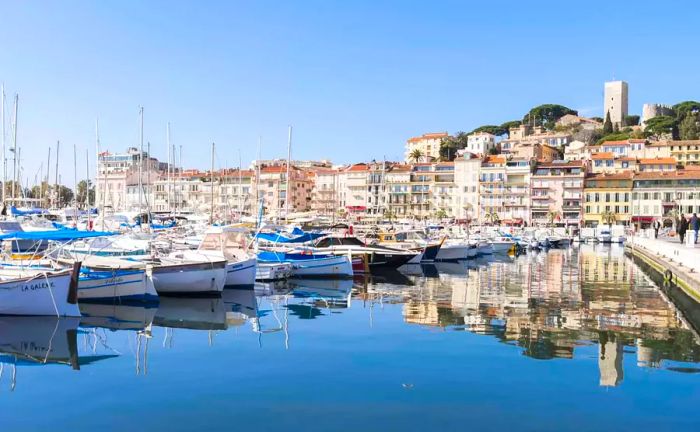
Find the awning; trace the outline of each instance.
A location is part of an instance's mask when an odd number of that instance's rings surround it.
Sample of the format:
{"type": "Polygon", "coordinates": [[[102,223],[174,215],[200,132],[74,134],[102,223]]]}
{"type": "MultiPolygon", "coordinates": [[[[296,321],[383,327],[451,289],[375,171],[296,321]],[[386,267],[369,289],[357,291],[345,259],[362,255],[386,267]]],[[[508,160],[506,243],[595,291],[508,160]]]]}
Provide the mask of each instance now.
{"type": "Polygon", "coordinates": [[[634,222],[638,222],[649,223],[653,222],[656,218],[657,217],[651,216],[632,216],[631,221],[634,222]]]}

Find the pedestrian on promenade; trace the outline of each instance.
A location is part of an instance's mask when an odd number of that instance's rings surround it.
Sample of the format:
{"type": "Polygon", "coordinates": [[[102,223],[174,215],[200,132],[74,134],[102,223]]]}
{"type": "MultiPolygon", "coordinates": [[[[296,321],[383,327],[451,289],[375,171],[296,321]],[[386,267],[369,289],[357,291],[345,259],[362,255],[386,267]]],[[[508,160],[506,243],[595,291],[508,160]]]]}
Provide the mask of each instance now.
{"type": "Polygon", "coordinates": [[[677,231],[679,235],[680,239],[680,243],[683,244],[684,242],[686,232],[688,228],[688,222],[685,216],[681,215],[680,219],[677,224],[677,231]]]}
{"type": "Polygon", "coordinates": [[[661,224],[658,219],[656,220],[655,220],[653,225],[654,231],[655,239],[658,239],[658,235],[661,224]]]}
{"type": "Polygon", "coordinates": [[[690,221],[690,226],[694,232],[694,243],[697,243],[698,239],[698,232],[700,229],[700,221],[698,218],[696,213],[693,213],[693,215],[690,221]]]}

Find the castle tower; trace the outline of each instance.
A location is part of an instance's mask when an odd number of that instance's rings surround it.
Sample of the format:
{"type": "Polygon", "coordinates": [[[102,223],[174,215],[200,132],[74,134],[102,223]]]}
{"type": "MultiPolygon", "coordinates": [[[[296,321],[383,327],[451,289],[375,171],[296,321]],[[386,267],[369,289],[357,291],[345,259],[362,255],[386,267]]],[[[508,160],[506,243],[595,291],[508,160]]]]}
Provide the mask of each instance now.
{"type": "Polygon", "coordinates": [[[628,114],[628,84],[624,81],[612,81],[604,83],[604,105],[603,118],[606,118],[607,113],[610,113],[610,117],[613,124],[614,125],[622,126],[623,121],[628,114]]]}

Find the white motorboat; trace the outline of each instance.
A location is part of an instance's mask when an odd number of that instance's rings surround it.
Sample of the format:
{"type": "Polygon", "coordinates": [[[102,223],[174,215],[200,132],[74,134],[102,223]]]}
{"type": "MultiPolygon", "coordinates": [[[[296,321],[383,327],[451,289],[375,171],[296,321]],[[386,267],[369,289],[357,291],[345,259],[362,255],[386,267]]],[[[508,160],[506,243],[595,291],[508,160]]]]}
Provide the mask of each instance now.
{"type": "Polygon", "coordinates": [[[29,270],[23,275],[19,275],[15,272],[9,273],[0,272],[0,315],[33,315],[79,317],[80,313],[77,302],[79,264],[72,269],[57,271],[48,270],[36,271],[29,270]]]}
{"type": "Polygon", "coordinates": [[[246,239],[247,232],[244,228],[226,227],[211,227],[205,234],[199,246],[197,252],[206,256],[226,259],[226,286],[253,286],[256,279],[257,260],[254,254],[247,252],[246,239]]]}
{"type": "Polygon", "coordinates": [[[477,253],[475,248],[472,248],[468,243],[445,240],[437,254],[436,261],[454,261],[463,260],[475,257],[477,253]]]}
{"type": "Polygon", "coordinates": [[[602,228],[599,232],[596,237],[597,241],[601,243],[611,243],[612,241],[612,237],[611,230],[607,228],[602,228]]]}
{"type": "Polygon", "coordinates": [[[147,261],[151,265],[148,270],[156,290],[160,294],[178,295],[217,294],[223,290],[226,280],[226,267],[227,261],[222,259],[218,260],[206,258],[199,260],[194,260],[172,254],[155,260],[147,261]]]}
{"type": "Polygon", "coordinates": [[[497,237],[489,241],[492,245],[493,253],[506,254],[513,250],[515,246],[515,241],[509,238],[505,237],[497,237]]]}

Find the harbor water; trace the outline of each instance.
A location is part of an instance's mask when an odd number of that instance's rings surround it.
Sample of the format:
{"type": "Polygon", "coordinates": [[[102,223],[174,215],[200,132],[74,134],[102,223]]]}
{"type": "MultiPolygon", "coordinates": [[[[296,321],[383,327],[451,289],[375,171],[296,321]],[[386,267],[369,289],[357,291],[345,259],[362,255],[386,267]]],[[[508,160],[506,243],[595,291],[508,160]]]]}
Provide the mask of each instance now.
{"type": "Polygon", "coordinates": [[[299,280],[276,284],[259,284],[253,289],[226,290],[221,298],[162,298],[159,307],[148,307],[81,304],[82,319],[0,317],[0,416],[4,430],[285,430],[293,428],[308,431],[353,430],[632,430],[692,430],[700,423],[700,340],[695,322],[674,306],[674,300],[627,257],[620,246],[582,245],[517,256],[496,256],[457,263],[406,266],[397,271],[354,280],[299,280]]]}

